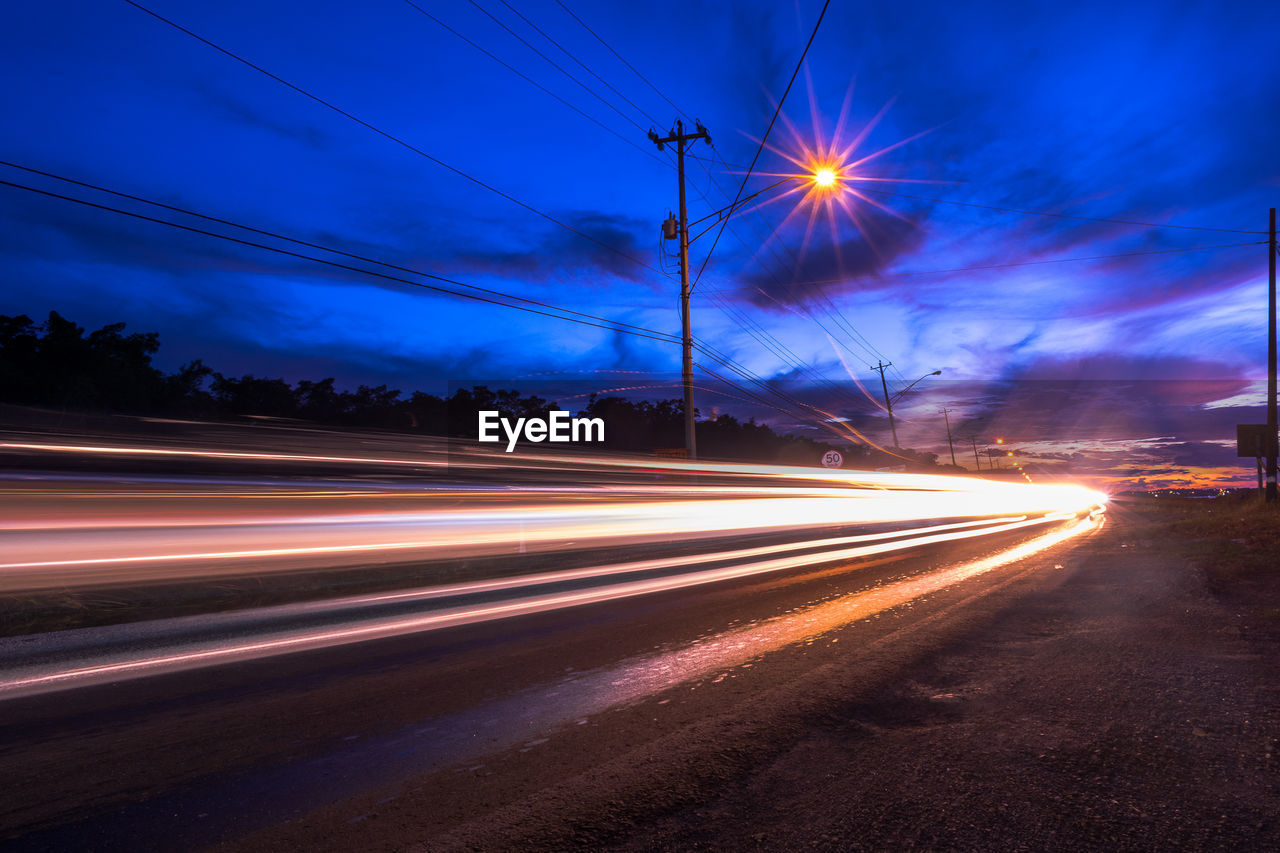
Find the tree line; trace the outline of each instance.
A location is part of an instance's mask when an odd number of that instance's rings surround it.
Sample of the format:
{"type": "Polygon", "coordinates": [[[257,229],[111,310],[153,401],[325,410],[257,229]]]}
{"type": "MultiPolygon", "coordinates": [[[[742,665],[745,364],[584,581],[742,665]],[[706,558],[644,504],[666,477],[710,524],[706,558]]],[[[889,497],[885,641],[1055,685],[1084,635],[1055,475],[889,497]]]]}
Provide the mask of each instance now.
{"type": "MultiPolygon", "coordinates": [[[[407,394],[384,385],[361,385],[354,391],[337,389],[333,378],[295,382],[249,375],[225,376],[196,359],[167,374],[151,363],[161,344],[157,333],[125,333],[126,323],[113,323],[90,333],[53,311],[45,323],[37,323],[27,316],[0,316],[0,402],[73,411],[216,419],[258,416],[302,420],[322,425],[373,428],[474,439],[479,410],[498,411],[506,419],[543,417],[560,407],[540,397],[477,386],[442,397],[418,391],[407,394]]],[[[591,396],[578,415],[603,418],[606,425],[604,448],[642,453],[683,446],[683,401],[634,401],[614,396],[591,396]]],[[[832,445],[808,438],[777,433],[767,425],[723,414],[696,423],[700,456],[722,459],[815,464],[832,445]]],[[[899,464],[903,461],[860,446],[841,446],[838,450],[854,465],[875,467],[899,464]]],[[[903,455],[923,465],[937,464],[935,455],[903,451],[903,455]]]]}

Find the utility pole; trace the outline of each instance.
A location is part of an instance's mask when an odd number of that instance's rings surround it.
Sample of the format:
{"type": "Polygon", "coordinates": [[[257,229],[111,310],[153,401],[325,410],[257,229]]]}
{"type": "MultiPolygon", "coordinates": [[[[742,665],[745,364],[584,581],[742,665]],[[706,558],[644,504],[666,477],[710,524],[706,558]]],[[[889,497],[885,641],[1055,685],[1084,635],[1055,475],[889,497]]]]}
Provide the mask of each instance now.
{"type": "Polygon", "coordinates": [[[892,366],[892,362],[887,364],[880,362],[873,369],[877,369],[880,373],[882,381],[882,387],[886,408],[890,422],[895,448],[900,448],[895,422],[892,409],[892,404],[887,389],[887,384],[885,378],[884,371],[886,367],[892,366]]]}
{"type": "Polygon", "coordinates": [[[942,410],[946,424],[948,441],[952,464],[955,467],[959,467],[956,461],[952,436],[949,424],[949,412],[950,410],[944,407],[942,410]]]}
{"type": "Polygon", "coordinates": [[[1268,346],[1268,378],[1267,435],[1266,502],[1273,503],[1280,499],[1277,492],[1277,377],[1276,256],[1277,249],[1276,232],[1276,208],[1270,208],[1270,215],[1268,249],[1269,259],[1268,346]]]}
{"type": "Polygon", "coordinates": [[[696,439],[693,398],[688,250],[689,242],[686,202],[684,158],[687,144],[701,138],[711,145],[710,135],[704,126],[697,122],[697,133],[684,134],[682,121],[677,118],[674,129],[666,138],[660,138],[654,130],[649,130],[648,137],[661,151],[665,144],[676,143],[677,150],[679,194],[678,238],[680,242],[681,305],[683,350],[682,359],[682,375],[685,418],[685,443],[688,460],[696,459],[696,439]]]}
{"type": "Polygon", "coordinates": [[[971,436],[971,441],[975,458],[975,465],[978,471],[981,471],[980,457],[976,445],[976,436],[971,436]]]}

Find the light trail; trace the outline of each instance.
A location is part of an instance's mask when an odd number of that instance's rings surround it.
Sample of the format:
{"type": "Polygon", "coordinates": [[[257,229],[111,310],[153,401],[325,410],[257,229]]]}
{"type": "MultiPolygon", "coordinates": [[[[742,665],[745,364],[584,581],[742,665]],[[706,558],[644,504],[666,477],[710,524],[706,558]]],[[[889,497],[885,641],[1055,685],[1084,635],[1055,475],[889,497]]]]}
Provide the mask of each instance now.
{"type": "MultiPolygon", "coordinates": [[[[634,702],[679,684],[711,677],[791,645],[808,642],[850,624],[900,606],[1029,557],[1099,528],[1101,521],[1091,515],[1064,529],[1053,531],[989,557],[968,561],[917,577],[910,578],[805,607],[786,614],[722,632],[716,636],[672,650],[637,657],[592,676],[575,678],[574,689],[585,697],[572,710],[578,717],[634,702]]],[[[563,685],[555,685],[549,692],[556,696],[563,692],[563,685]]],[[[557,702],[543,702],[554,714],[557,702]]]]}
{"type": "Polygon", "coordinates": [[[416,579],[438,572],[454,581],[369,595],[259,609],[206,621],[247,628],[245,642],[173,649],[138,659],[145,645],[125,641],[125,658],[36,676],[30,684],[77,682],[307,649],[558,609],[1066,522],[1105,504],[1105,496],[1078,486],[1010,483],[971,478],[550,452],[504,455],[487,448],[392,436],[371,441],[341,433],[221,432],[206,424],[205,447],[178,441],[159,446],[140,437],[77,437],[54,441],[10,434],[0,450],[42,458],[207,460],[232,474],[237,464],[281,463],[294,479],[203,476],[8,475],[0,483],[0,594],[66,594],[82,588],[106,591],[150,584],[187,585],[228,577],[262,579],[273,573],[312,571],[307,583],[323,594],[325,581],[316,572],[393,565],[411,566],[416,579]],[[306,476],[338,463],[351,466],[346,478],[306,476]],[[539,563],[512,563],[520,555],[542,555],[539,563]],[[650,545],[665,548],[661,554],[635,556],[650,545]],[[341,449],[356,444],[369,455],[341,449]],[[573,562],[557,569],[559,554],[573,562]]]}
{"type": "MultiPolygon", "coordinates": [[[[909,524],[923,520],[997,519],[1059,512],[1071,516],[1101,502],[1101,496],[1081,488],[1003,484],[965,478],[936,478],[955,482],[927,491],[862,487],[793,489],[737,487],[701,492],[713,496],[690,500],[680,485],[621,495],[588,486],[576,489],[574,502],[565,502],[565,490],[545,494],[545,502],[514,501],[504,489],[476,489],[461,498],[476,508],[431,508],[431,495],[423,495],[423,510],[308,513],[264,518],[237,508],[238,498],[215,499],[196,505],[193,518],[153,524],[147,519],[102,521],[64,509],[61,515],[44,518],[38,526],[21,526],[0,531],[4,557],[0,565],[0,590],[13,591],[94,584],[142,582],[172,577],[185,579],[288,570],[444,559],[701,540],[744,534],[775,533],[810,538],[831,528],[860,524],[909,524]],[[485,507],[485,498],[504,504],[485,507]]],[[[313,498],[298,496],[297,505],[309,508],[313,498]]]]}
{"type": "MultiPolygon", "coordinates": [[[[487,592],[603,577],[608,575],[629,574],[731,560],[742,560],[792,551],[823,549],[860,542],[897,539],[919,544],[921,540],[910,538],[943,531],[982,527],[984,533],[1006,528],[987,522],[963,522],[958,523],[900,530],[876,534],[867,534],[808,541],[671,558],[636,561],[601,567],[543,573],[486,581],[454,584],[423,590],[372,595],[344,599],[340,602],[349,608],[392,601],[423,600],[479,592],[487,592]]],[[[329,606],[329,601],[316,604],[303,604],[298,607],[319,609],[329,606]]],[[[809,556],[811,563],[824,558],[827,552],[816,552],[809,556]]],[[[1006,525],[1027,520],[1025,516],[1004,520],[1006,525]]]]}
{"type": "Polygon", "coordinates": [[[404,465],[416,467],[447,467],[448,462],[421,458],[393,458],[319,455],[238,451],[222,451],[207,449],[182,449],[147,447],[132,447],[101,445],[57,444],[26,442],[0,442],[0,450],[9,450],[94,455],[170,458],[247,461],[298,462],[310,463],[321,462],[351,464],[404,465]]]}
{"type": "Polygon", "coordinates": [[[180,581],[305,569],[309,570],[685,542],[755,534],[791,536],[800,541],[829,538],[831,529],[883,525],[901,526],[1057,514],[1063,518],[1104,502],[1106,497],[1078,486],[1026,485],[971,478],[581,454],[559,451],[506,455],[481,446],[393,436],[370,441],[340,433],[287,434],[249,431],[222,436],[222,441],[255,442],[258,447],[232,450],[178,444],[158,446],[140,437],[83,437],[53,441],[9,435],[0,450],[74,459],[201,459],[223,466],[265,462],[288,464],[294,477],[306,475],[309,466],[349,465],[353,474],[418,469],[427,481],[227,481],[214,477],[114,480],[100,477],[0,481],[0,592],[180,581]],[[307,451],[337,449],[356,443],[371,444],[370,454],[307,451]],[[502,468],[501,486],[492,483],[494,468],[502,468]]]}
{"type": "MultiPolygon", "coordinates": [[[[78,459],[205,459],[221,468],[266,462],[286,467],[293,479],[202,476],[14,475],[0,482],[0,592],[16,594],[192,583],[225,577],[263,578],[272,573],[405,564],[420,578],[440,570],[455,581],[356,596],[0,640],[0,696],[11,696],[349,644],[575,607],[1043,527],[1052,531],[1035,542],[1051,543],[1078,518],[1105,505],[1105,496],[1078,486],[1010,483],[970,478],[549,452],[509,455],[472,445],[446,449],[440,442],[379,438],[366,456],[341,450],[359,439],[325,432],[305,439],[254,433],[252,448],[228,449],[129,440],[7,440],[0,450],[78,459]],[[350,466],[348,478],[306,477],[335,463],[350,466]],[[504,558],[544,554],[530,571],[504,558]],[[652,556],[636,551],[652,545],[668,549],[652,556]],[[560,555],[574,555],[572,565],[556,568],[560,555]]],[[[931,573],[926,585],[959,575],[931,573]]]]}
{"type": "MultiPolygon", "coordinates": [[[[87,666],[66,667],[64,663],[32,673],[11,672],[0,681],[0,695],[6,698],[59,689],[384,638],[496,620],[689,587],[821,563],[877,555],[928,544],[936,544],[1050,523],[1039,518],[1018,520],[974,529],[960,529],[971,525],[941,525],[918,530],[908,538],[810,554],[787,556],[668,576],[610,583],[585,589],[532,595],[476,606],[457,607],[406,618],[383,618],[335,627],[289,631],[262,639],[231,641],[195,649],[159,652],[109,645],[101,656],[118,658],[87,666]]],[[[1030,555],[1094,528],[1093,514],[997,555],[848,597],[861,603],[851,609],[845,598],[808,610],[799,622],[806,633],[823,632],[867,613],[886,609],[1030,555]]],[[[337,612],[351,611],[353,602],[372,604],[395,596],[372,596],[351,600],[270,608],[260,618],[326,607],[337,612]]],[[[637,569],[636,565],[598,567],[591,571],[594,578],[637,569]]],[[[549,582],[545,577],[502,581],[500,589],[549,582]]],[[[779,549],[767,548],[738,551],[738,556],[767,554],[779,549]]],[[[425,590],[407,594],[427,598],[442,591],[425,590]]],[[[202,625],[216,629],[218,620],[205,617],[202,625]]],[[[771,636],[767,641],[777,647],[778,636],[771,636]]],[[[849,541],[878,537],[847,537],[849,541]]],[[[741,648],[760,646],[759,641],[741,648]]]]}

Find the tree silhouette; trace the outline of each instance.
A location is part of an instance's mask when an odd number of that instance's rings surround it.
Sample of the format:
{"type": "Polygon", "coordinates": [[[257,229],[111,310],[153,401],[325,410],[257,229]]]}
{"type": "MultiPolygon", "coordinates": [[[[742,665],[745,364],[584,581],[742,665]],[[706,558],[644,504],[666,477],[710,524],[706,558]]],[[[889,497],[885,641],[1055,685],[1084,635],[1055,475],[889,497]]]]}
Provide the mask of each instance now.
{"type": "MultiPolygon", "coordinates": [[[[406,398],[399,389],[361,385],[353,392],[336,389],[334,378],[290,382],[253,376],[227,377],[196,360],[167,375],[151,365],[160,344],[157,333],[125,333],[125,323],[112,324],[90,333],[52,311],[42,325],[25,315],[0,317],[0,402],[84,411],[182,415],[212,418],[265,417],[297,419],[318,424],[411,431],[431,435],[476,438],[478,411],[497,411],[505,419],[544,418],[560,407],[543,398],[481,385],[456,391],[447,399],[417,391],[406,398]]],[[[620,397],[591,395],[580,416],[602,418],[606,425],[604,447],[635,453],[683,447],[683,404],[681,400],[635,401],[620,397]]],[[[777,433],[766,425],[722,415],[696,424],[700,454],[706,457],[813,465],[833,446],[807,438],[777,433]]],[[[903,450],[899,456],[860,447],[839,447],[847,460],[872,467],[899,465],[905,456],[917,467],[936,467],[936,455],[903,450]]]]}
{"type": "Polygon", "coordinates": [[[155,410],[164,401],[165,376],[151,365],[151,357],[160,347],[156,333],[123,335],[124,323],[109,324],[85,337],[83,329],[54,311],[43,325],[36,325],[26,314],[15,317],[0,316],[0,393],[7,402],[53,405],[63,408],[93,411],[124,410],[147,413],[155,410]]]}

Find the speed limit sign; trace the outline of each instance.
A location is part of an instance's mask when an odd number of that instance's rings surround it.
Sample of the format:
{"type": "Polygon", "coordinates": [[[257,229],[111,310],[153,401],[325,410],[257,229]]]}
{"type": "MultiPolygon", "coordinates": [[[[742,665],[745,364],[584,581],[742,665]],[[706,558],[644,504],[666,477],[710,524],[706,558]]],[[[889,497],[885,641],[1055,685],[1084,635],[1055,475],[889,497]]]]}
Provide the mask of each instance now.
{"type": "Polygon", "coordinates": [[[843,457],[838,451],[830,450],[823,455],[821,462],[822,466],[826,468],[837,468],[841,467],[843,461],[843,457]]]}

